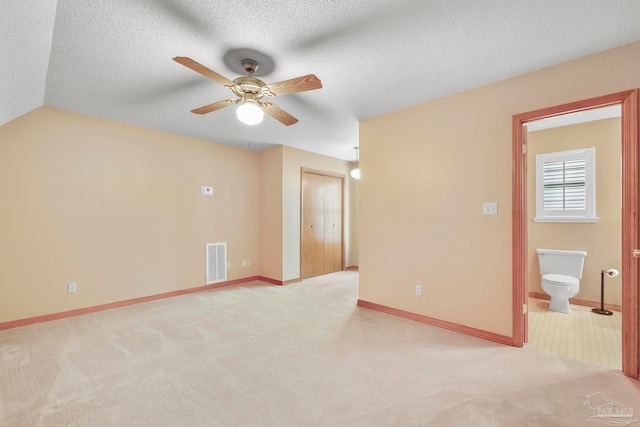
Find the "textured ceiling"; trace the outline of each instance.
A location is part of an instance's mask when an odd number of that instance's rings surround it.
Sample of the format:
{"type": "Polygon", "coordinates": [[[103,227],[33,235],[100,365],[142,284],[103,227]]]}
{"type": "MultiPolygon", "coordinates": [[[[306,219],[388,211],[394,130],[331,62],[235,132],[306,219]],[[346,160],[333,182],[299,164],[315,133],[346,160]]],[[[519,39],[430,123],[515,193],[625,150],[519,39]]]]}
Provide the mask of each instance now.
{"type": "Polygon", "coordinates": [[[51,48],[56,6],[56,1],[40,0],[0,0],[0,125],[16,118],[44,104],[45,86],[51,48]]]}
{"type": "Polygon", "coordinates": [[[631,42],[640,40],[640,1],[636,0],[287,0],[240,0],[236,1],[184,0],[62,0],[47,0],[1,0],[0,5],[0,103],[0,125],[42,104],[85,114],[255,150],[282,144],[353,161],[358,143],[358,121],[428,101],[631,42]],[[233,107],[202,115],[191,114],[189,110],[233,96],[228,89],[171,60],[175,56],[188,56],[232,80],[239,76],[224,64],[225,52],[238,48],[256,49],[272,58],[275,70],[260,78],[269,84],[314,72],[323,81],[323,89],[272,98],[273,102],[301,121],[288,128],[267,116],[262,124],[251,127],[238,123],[233,107]]]}

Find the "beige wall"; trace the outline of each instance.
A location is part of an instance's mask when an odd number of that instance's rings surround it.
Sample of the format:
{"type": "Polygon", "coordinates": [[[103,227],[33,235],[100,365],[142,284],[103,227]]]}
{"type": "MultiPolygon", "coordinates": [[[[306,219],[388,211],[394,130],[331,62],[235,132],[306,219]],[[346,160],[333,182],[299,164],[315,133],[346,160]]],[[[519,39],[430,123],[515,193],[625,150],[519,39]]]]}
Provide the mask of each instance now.
{"type": "Polygon", "coordinates": [[[259,275],[259,157],[257,153],[43,107],[0,127],[0,280],[0,322],[69,310],[204,285],[205,281],[205,244],[209,242],[228,242],[229,279],[259,275]],[[214,197],[200,196],[202,185],[214,187],[214,197]],[[77,282],[77,294],[66,294],[66,284],[77,282]],[[252,259],[252,267],[241,268],[242,259],[252,259]]]}
{"type": "Polygon", "coordinates": [[[276,146],[260,153],[260,271],[262,276],[276,280],[282,280],[283,256],[282,258],[283,230],[282,218],[283,200],[282,167],[282,146],[276,146]]]}
{"type": "MultiPolygon", "coordinates": [[[[0,127],[0,237],[0,322],[54,313],[205,285],[205,243],[228,242],[229,280],[258,276],[285,281],[299,278],[300,167],[309,167],[348,175],[352,163],[287,147],[276,147],[259,153],[85,116],[46,107],[42,107],[0,127]],[[200,196],[200,186],[213,186],[214,197],[200,196]],[[66,284],[76,282],[79,291],[73,295],[66,294],[66,284]],[[242,267],[242,260],[251,260],[251,267],[242,267]]],[[[357,263],[357,241],[354,234],[355,210],[351,208],[356,192],[349,177],[345,195],[345,238],[347,265],[357,263]]]]}
{"type": "Polygon", "coordinates": [[[363,177],[360,183],[359,227],[360,299],[367,301],[507,336],[512,336],[511,184],[512,180],[512,115],[624,90],[640,87],[640,42],[590,56],[362,122],[360,126],[360,161],[363,177]],[[499,216],[482,216],[482,202],[499,202],[499,216]],[[423,285],[424,297],[414,297],[415,285],[423,285]]]}
{"type": "MultiPolygon", "coordinates": [[[[575,250],[583,250],[587,252],[580,289],[575,298],[595,302],[600,302],[601,270],[611,268],[621,270],[621,118],[608,119],[532,132],[528,133],[527,163],[528,173],[527,193],[528,201],[528,241],[529,291],[542,293],[536,248],[545,248],[575,250]],[[595,147],[596,159],[596,213],[599,218],[598,223],[535,223],[531,220],[535,217],[535,167],[537,154],[585,148],[595,147]]],[[[621,276],[614,278],[607,278],[605,282],[605,303],[621,305],[622,300],[622,289],[621,276]]]]}
{"type": "MultiPolygon", "coordinates": [[[[345,243],[345,248],[347,256],[345,262],[345,267],[359,267],[359,184],[359,180],[352,179],[349,172],[347,175],[347,179],[350,183],[348,199],[349,206],[348,217],[348,239],[345,243]]],[[[357,165],[355,162],[350,165],[350,169],[354,169],[357,165]]]]}

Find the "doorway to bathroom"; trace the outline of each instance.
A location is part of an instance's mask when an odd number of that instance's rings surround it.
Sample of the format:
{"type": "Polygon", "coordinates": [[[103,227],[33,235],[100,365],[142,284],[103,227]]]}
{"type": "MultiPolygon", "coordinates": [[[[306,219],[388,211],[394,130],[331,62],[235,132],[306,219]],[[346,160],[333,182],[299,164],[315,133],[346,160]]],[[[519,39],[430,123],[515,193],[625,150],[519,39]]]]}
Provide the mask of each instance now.
{"type": "MultiPolygon", "coordinates": [[[[530,157],[535,157],[535,149],[530,139],[536,139],[543,134],[532,136],[527,131],[527,126],[539,120],[598,109],[617,105],[622,111],[617,125],[613,119],[608,125],[618,127],[620,138],[614,143],[619,145],[617,152],[604,149],[595,151],[605,153],[617,163],[622,176],[616,192],[619,197],[617,207],[619,214],[616,235],[601,246],[614,247],[615,254],[599,255],[604,251],[598,244],[598,238],[585,231],[595,224],[554,224],[558,227],[537,228],[541,235],[547,234],[546,240],[555,244],[584,244],[590,238],[594,240],[590,245],[593,258],[601,259],[587,270],[587,260],[583,277],[583,294],[577,296],[579,304],[572,315],[557,313],[562,321],[576,320],[583,308],[588,316],[605,317],[590,312],[590,307],[581,307],[586,303],[593,303],[593,296],[599,293],[600,269],[614,267],[617,262],[621,273],[619,288],[620,296],[608,295],[619,300],[621,335],[621,370],[628,376],[638,379],[638,265],[634,250],[639,249],[638,196],[638,90],[632,90],[521,114],[513,117],[513,329],[514,345],[521,346],[527,342],[533,319],[546,304],[539,285],[539,273],[535,255],[535,248],[531,250],[532,245],[542,245],[537,234],[530,233],[537,224],[531,220],[535,217],[535,200],[531,201],[531,194],[536,190],[529,185],[536,169],[530,165],[530,157]],[[558,240],[562,234],[566,234],[564,243],[558,240]],[[535,301],[529,304],[530,291],[535,301]],[[618,255],[616,260],[610,255],[618,255]]],[[[601,338],[585,336],[585,338],[603,341],[598,345],[612,345],[601,338]]],[[[580,326],[598,329],[583,322],[580,326]]],[[[607,169],[598,167],[601,174],[606,173],[607,169]]],[[[609,200],[603,204],[612,204],[609,200]]],[[[572,333],[568,329],[565,334],[572,333]]]]}
{"type": "Polygon", "coordinates": [[[607,278],[604,297],[612,316],[596,315],[590,309],[601,305],[601,271],[611,269],[620,270],[621,224],[621,105],[616,105],[553,117],[526,123],[527,153],[527,190],[528,326],[527,347],[621,371],[621,277],[607,278]],[[561,284],[550,282],[541,283],[541,274],[569,274],[561,284]]]}

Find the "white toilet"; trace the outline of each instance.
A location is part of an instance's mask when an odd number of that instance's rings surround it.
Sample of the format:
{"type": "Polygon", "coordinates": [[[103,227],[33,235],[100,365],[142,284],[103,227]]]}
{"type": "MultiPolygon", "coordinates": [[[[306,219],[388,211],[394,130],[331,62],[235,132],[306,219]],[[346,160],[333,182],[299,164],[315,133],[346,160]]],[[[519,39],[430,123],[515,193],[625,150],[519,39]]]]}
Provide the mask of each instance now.
{"type": "Polygon", "coordinates": [[[582,276],[584,261],[587,254],[585,251],[572,251],[566,250],[544,249],[539,249],[535,249],[537,251],[540,269],[542,277],[541,285],[546,294],[550,296],[549,310],[564,313],[571,313],[568,299],[576,295],[579,290],[579,280],[582,276]]]}

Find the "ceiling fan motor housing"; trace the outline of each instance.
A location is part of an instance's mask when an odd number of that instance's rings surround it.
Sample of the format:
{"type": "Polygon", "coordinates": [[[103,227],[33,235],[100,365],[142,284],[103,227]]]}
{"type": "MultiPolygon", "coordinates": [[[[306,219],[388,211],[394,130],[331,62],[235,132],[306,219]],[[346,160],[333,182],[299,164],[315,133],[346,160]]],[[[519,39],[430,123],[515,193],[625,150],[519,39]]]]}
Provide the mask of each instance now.
{"type": "Polygon", "coordinates": [[[255,61],[251,59],[244,59],[242,62],[243,67],[246,72],[250,75],[251,75],[257,71],[259,67],[259,64],[255,61]]]}
{"type": "Polygon", "coordinates": [[[267,96],[270,97],[275,96],[269,89],[265,83],[259,79],[252,77],[239,77],[233,80],[234,86],[230,87],[234,94],[240,97],[242,97],[246,94],[250,93],[255,94],[257,99],[267,96]]]}

